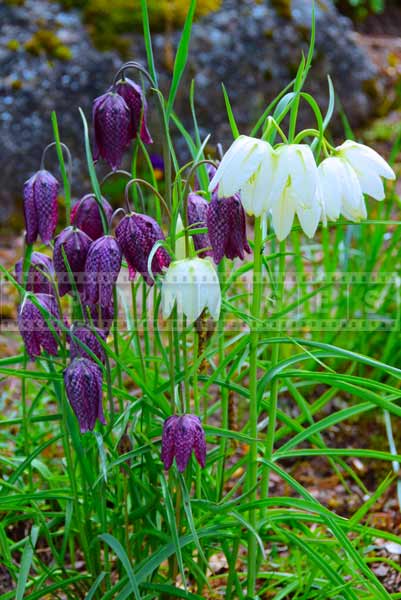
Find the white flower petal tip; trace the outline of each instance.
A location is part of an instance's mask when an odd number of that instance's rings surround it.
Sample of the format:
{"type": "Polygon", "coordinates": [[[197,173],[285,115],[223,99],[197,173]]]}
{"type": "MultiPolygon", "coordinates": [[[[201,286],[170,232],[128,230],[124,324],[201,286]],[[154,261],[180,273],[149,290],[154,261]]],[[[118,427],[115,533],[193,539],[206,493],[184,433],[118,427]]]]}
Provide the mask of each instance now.
{"type": "Polygon", "coordinates": [[[348,140],[336,148],[337,155],[345,160],[352,167],[356,174],[361,187],[362,192],[370,196],[379,201],[385,199],[385,193],[382,178],[394,181],[397,177],[390,165],[381,157],[379,153],[367,146],[350,140],[348,140]]]}
{"type": "Polygon", "coordinates": [[[202,314],[203,310],[207,308],[212,318],[218,320],[221,307],[221,294],[220,285],[217,273],[211,261],[207,259],[193,258],[175,261],[171,263],[165,275],[162,286],[162,313],[164,318],[168,318],[176,304],[179,315],[187,318],[188,325],[192,323],[202,314]]]}
{"type": "Polygon", "coordinates": [[[240,191],[245,209],[249,214],[259,216],[266,213],[269,208],[269,192],[273,177],[275,152],[268,142],[255,138],[242,135],[235,140],[221,161],[214,176],[211,181],[209,187],[210,192],[214,191],[218,185],[218,197],[229,197],[240,191]]]}

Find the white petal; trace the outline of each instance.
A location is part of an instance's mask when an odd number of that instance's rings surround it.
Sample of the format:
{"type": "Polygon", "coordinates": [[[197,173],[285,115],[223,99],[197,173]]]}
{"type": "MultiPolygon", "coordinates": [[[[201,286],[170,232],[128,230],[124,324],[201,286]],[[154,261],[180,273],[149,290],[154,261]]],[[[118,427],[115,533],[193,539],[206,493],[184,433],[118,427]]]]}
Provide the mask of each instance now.
{"type": "Polygon", "coordinates": [[[297,202],[302,203],[305,207],[310,206],[316,193],[317,181],[317,166],[312,152],[309,146],[302,144],[289,146],[289,168],[291,179],[291,184],[293,191],[297,197],[297,202]]]}
{"type": "Polygon", "coordinates": [[[258,169],[251,179],[244,183],[241,189],[241,198],[245,211],[251,215],[260,216],[267,213],[271,205],[270,198],[271,191],[274,179],[275,163],[275,154],[272,148],[270,152],[266,152],[258,169]]]}
{"type": "Polygon", "coordinates": [[[228,197],[239,191],[243,183],[251,177],[259,167],[265,153],[270,151],[271,146],[266,142],[245,136],[240,136],[234,143],[224,157],[216,172],[209,186],[211,192],[219,182],[219,187],[218,191],[219,197],[228,197]]]}
{"type": "Polygon", "coordinates": [[[366,170],[372,171],[378,175],[383,177],[386,179],[395,180],[396,176],[393,170],[387,162],[381,157],[379,153],[364,144],[360,144],[351,140],[348,140],[336,149],[351,164],[357,172],[362,172],[366,170]]]}
{"type": "Polygon", "coordinates": [[[319,222],[321,218],[322,213],[322,209],[320,204],[318,200],[318,196],[316,194],[314,200],[307,205],[299,204],[297,205],[296,212],[301,226],[306,235],[310,238],[314,236],[319,222]]]}
{"type": "Polygon", "coordinates": [[[343,167],[338,165],[338,159],[333,156],[322,161],[318,168],[318,183],[319,191],[318,191],[325,215],[331,220],[337,220],[341,211],[341,185],[338,173],[338,169],[343,167]]]}
{"type": "Polygon", "coordinates": [[[364,193],[379,201],[385,200],[385,193],[384,186],[382,180],[379,175],[369,171],[364,172],[356,171],[359,182],[363,193],[364,193]]]}
{"type": "Polygon", "coordinates": [[[290,191],[290,188],[287,186],[279,199],[275,202],[271,208],[272,218],[272,222],[275,233],[279,241],[283,241],[289,234],[291,230],[295,213],[295,200],[290,191]]]}

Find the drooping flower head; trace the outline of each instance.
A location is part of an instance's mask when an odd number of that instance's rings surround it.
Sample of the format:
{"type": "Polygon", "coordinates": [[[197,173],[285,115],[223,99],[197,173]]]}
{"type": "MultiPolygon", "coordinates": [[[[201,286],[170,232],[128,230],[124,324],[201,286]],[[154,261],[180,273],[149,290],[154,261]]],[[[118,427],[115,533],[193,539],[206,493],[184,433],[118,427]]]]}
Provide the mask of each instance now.
{"type": "MultiPolygon", "coordinates": [[[[188,195],[187,202],[187,209],[188,225],[193,227],[195,229],[205,228],[209,203],[206,199],[192,192],[188,195]]],[[[192,237],[196,251],[202,250],[204,251],[198,253],[201,258],[211,254],[209,237],[207,233],[193,235],[192,237]]]]}
{"type": "Polygon", "coordinates": [[[65,229],[57,236],[54,247],[53,258],[54,267],[57,275],[59,292],[60,296],[64,296],[67,293],[72,291],[71,276],[66,265],[63,254],[64,251],[66,259],[71,270],[78,292],[81,293],[83,289],[85,263],[87,254],[92,241],[88,235],[79,229],[72,226],[70,226],[65,229]]]}
{"type": "MultiPolygon", "coordinates": [[[[152,217],[137,213],[133,213],[124,217],[117,227],[115,232],[118,243],[128,264],[130,277],[132,280],[137,272],[143,276],[148,285],[153,285],[154,281],[149,274],[148,269],[148,260],[153,247],[156,242],[160,240],[165,240],[164,235],[159,225],[152,217]]],[[[159,247],[153,258],[151,267],[153,274],[161,273],[163,268],[170,264],[170,258],[165,248],[159,247]]]]}
{"type": "Polygon", "coordinates": [[[221,290],[216,270],[209,259],[187,258],[187,259],[175,261],[170,264],[162,283],[162,310],[164,319],[169,317],[176,303],[178,314],[186,316],[188,324],[193,323],[201,314],[206,307],[213,319],[217,320],[220,314],[221,302],[221,290]]]}
{"type": "MultiPolygon", "coordinates": [[[[30,267],[27,276],[27,282],[26,289],[35,293],[51,294],[55,294],[54,281],[54,269],[52,260],[46,255],[35,250],[31,255],[30,267]]],[[[17,282],[21,285],[23,284],[23,259],[20,259],[15,266],[15,274],[17,282]]]]}
{"type": "Polygon", "coordinates": [[[209,191],[213,193],[218,185],[218,194],[219,198],[231,197],[241,190],[241,200],[247,213],[251,215],[260,216],[267,213],[270,207],[269,198],[275,167],[276,153],[268,142],[251,137],[240,135],[233,143],[222,159],[209,185],[209,191]]]}
{"type": "Polygon", "coordinates": [[[250,253],[251,250],[247,241],[246,232],[246,222],[245,213],[238,194],[227,198],[218,198],[217,194],[213,194],[212,200],[208,206],[207,219],[207,226],[214,259],[217,264],[221,261],[224,256],[232,260],[237,257],[244,259],[245,252],[250,253]]]}
{"type": "Polygon", "coordinates": [[[347,140],[341,145],[335,149],[336,155],[345,160],[354,170],[358,179],[362,192],[370,196],[379,201],[385,199],[385,193],[382,178],[390,180],[395,180],[396,176],[393,170],[387,162],[375,151],[369,147],[351,140],[347,140]]]}
{"type": "Polygon", "coordinates": [[[352,168],[343,158],[332,156],[322,161],[318,168],[318,195],[322,210],[322,219],[325,225],[327,220],[336,221],[342,213],[349,220],[356,222],[366,218],[367,214],[365,202],[359,181],[355,172],[352,168]]]}
{"type": "Polygon", "coordinates": [[[112,301],[113,293],[113,288],[120,272],[122,257],[121,249],[115,238],[109,235],[105,235],[92,243],[88,251],[85,264],[85,274],[84,295],[85,301],[89,304],[94,305],[99,304],[103,306],[109,305],[112,301]]]}
{"type": "Polygon", "coordinates": [[[48,244],[53,238],[57,222],[58,214],[57,197],[59,189],[59,183],[55,177],[47,170],[41,169],[26,181],[24,185],[24,211],[26,230],[26,242],[33,245],[39,234],[44,244],[48,244]]]}
{"type": "Polygon", "coordinates": [[[115,90],[125,101],[130,111],[130,138],[134,139],[138,133],[142,141],[147,144],[153,143],[153,141],[147,127],[147,114],[148,108],[145,96],[141,87],[130,79],[125,77],[116,84],[115,90]]]}
{"type": "Polygon", "coordinates": [[[295,215],[296,214],[303,230],[308,237],[313,237],[321,216],[321,205],[318,198],[317,190],[318,172],[313,154],[309,146],[305,144],[292,144],[279,147],[277,151],[277,162],[272,183],[269,200],[269,207],[271,211],[273,228],[279,241],[284,240],[290,233],[295,215]]]}
{"type": "Polygon", "coordinates": [[[35,297],[38,304],[48,313],[47,320],[38,307],[29,296],[26,296],[21,305],[18,312],[18,327],[26,348],[29,357],[33,360],[41,354],[42,349],[51,355],[56,356],[58,352],[58,344],[57,339],[51,328],[52,327],[59,336],[60,330],[56,321],[60,319],[59,309],[56,301],[53,295],[38,293],[35,297]]]}
{"type": "Polygon", "coordinates": [[[161,457],[166,470],[170,469],[175,458],[178,470],[182,473],[187,466],[193,450],[198,462],[202,468],[205,467],[206,459],[206,445],[205,434],[199,417],[191,414],[185,414],[181,416],[174,415],[165,420],[163,427],[161,457]]]}
{"type": "Polygon", "coordinates": [[[86,345],[101,362],[105,364],[105,353],[102,345],[98,339],[99,336],[104,342],[106,339],[104,332],[98,329],[92,329],[86,325],[79,326],[73,326],[71,330],[70,343],[70,352],[72,360],[78,357],[91,358],[87,351],[79,344],[77,340],[86,345]]]}
{"type": "Polygon", "coordinates": [[[68,399],[79,423],[81,433],[93,430],[97,419],[103,424],[106,424],[103,412],[102,401],[102,370],[97,364],[86,358],[75,358],[64,372],[64,380],[68,399]]]}
{"type": "MultiPolygon", "coordinates": [[[[93,194],[87,194],[75,203],[71,211],[71,224],[74,225],[83,231],[93,240],[95,240],[104,235],[104,231],[99,206],[93,194]]],[[[113,213],[113,210],[110,204],[106,199],[102,197],[102,204],[106,219],[109,223],[113,213]]]]}
{"type": "Polygon", "coordinates": [[[121,163],[123,154],[130,142],[131,136],[131,114],[126,102],[120,94],[110,91],[95,99],[92,110],[94,133],[94,159],[96,160],[100,157],[107,161],[113,171],[118,169],[121,163]]]}

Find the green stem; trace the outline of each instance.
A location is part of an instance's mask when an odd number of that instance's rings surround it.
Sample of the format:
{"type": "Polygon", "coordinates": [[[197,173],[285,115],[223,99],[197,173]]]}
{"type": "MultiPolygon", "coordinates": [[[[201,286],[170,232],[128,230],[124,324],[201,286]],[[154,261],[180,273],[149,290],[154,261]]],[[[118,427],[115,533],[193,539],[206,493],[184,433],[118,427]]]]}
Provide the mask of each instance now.
{"type": "MultiPolygon", "coordinates": [[[[264,457],[269,461],[272,459],[274,444],[277,416],[278,395],[279,387],[279,382],[276,376],[272,382],[271,386],[269,407],[268,414],[268,423],[264,457]]],[[[277,292],[277,306],[276,310],[280,312],[284,288],[285,266],[285,242],[280,242],[279,266],[277,292]]],[[[267,498],[269,489],[270,470],[266,468],[263,472],[261,487],[262,498],[267,498]]],[[[279,359],[280,346],[277,342],[273,347],[272,352],[271,368],[273,369],[278,363],[279,359]]],[[[278,329],[278,335],[280,335],[280,326],[278,329]]]]}
{"type": "MultiPolygon", "coordinates": [[[[257,364],[257,357],[259,334],[257,321],[260,317],[263,285],[262,280],[262,235],[261,218],[257,217],[255,221],[253,284],[253,293],[251,311],[252,320],[250,338],[250,371],[249,375],[250,383],[249,434],[253,440],[250,444],[248,457],[247,490],[253,490],[248,498],[250,503],[257,500],[257,490],[256,492],[258,474],[257,467],[257,440],[258,407],[257,388],[258,381],[257,364]]],[[[254,598],[255,592],[257,569],[257,556],[258,550],[256,536],[250,531],[248,537],[248,597],[254,598]]],[[[251,510],[249,516],[249,523],[252,530],[256,529],[256,510],[251,510]]]]}

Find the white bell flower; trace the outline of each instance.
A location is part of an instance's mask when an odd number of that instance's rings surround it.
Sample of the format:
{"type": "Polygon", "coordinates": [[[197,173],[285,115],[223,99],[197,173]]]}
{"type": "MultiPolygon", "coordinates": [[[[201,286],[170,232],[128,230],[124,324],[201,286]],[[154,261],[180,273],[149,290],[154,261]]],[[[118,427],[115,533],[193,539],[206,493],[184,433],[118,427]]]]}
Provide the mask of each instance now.
{"type": "Polygon", "coordinates": [[[281,146],[277,151],[278,158],[269,200],[273,227],[279,241],[283,240],[290,234],[295,214],[297,214],[301,227],[307,236],[312,238],[316,231],[322,212],[317,191],[318,172],[313,154],[309,146],[304,144],[292,144],[281,146]]]}
{"type": "Polygon", "coordinates": [[[350,165],[344,158],[334,157],[330,157],[322,161],[318,168],[318,195],[322,208],[322,219],[325,225],[327,223],[327,219],[335,221],[341,214],[348,219],[355,222],[359,221],[367,217],[366,207],[360,183],[356,173],[350,165]]]}
{"type": "Polygon", "coordinates": [[[220,285],[217,273],[213,265],[209,259],[195,258],[173,261],[166,271],[162,286],[162,311],[164,319],[169,317],[176,303],[179,315],[185,315],[189,325],[200,316],[204,309],[208,308],[210,314],[214,320],[218,320],[221,306],[221,294],[220,285]]]}
{"type": "Polygon", "coordinates": [[[357,176],[362,192],[370,196],[379,201],[385,199],[385,193],[382,178],[391,180],[395,180],[395,173],[388,163],[374,150],[367,146],[348,139],[341,145],[335,149],[338,156],[344,159],[354,170],[357,176]]]}
{"type": "Polygon", "coordinates": [[[260,216],[267,213],[269,206],[269,196],[273,178],[275,163],[275,153],[272,147],[268,142],[252,137],[241,135],[236,139],[223,157],[209,186],[209,191],[214,191],[218,185],[218,194],[220,198],[233,196],[236,192],[241,191],[241,199],[246,212],[251,215],[260,216]]]}

